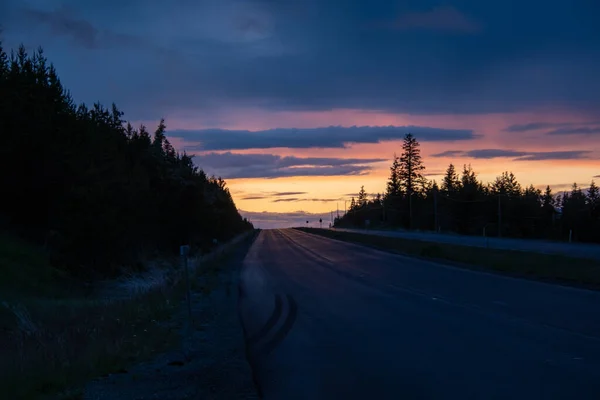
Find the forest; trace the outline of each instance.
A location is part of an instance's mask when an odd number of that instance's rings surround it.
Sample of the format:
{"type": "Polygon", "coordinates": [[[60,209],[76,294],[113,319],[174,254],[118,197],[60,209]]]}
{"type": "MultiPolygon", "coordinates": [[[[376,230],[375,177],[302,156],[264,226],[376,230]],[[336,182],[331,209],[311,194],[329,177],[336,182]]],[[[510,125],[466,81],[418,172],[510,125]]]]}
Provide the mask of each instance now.
{"type": "Polygon", "coordinates": [[[0,185],[2,192],[0,199],[0,229],[4,233],[16,236],[44,249],[53,265],[76,275],[96,274],[106,276],[117,274],[122,265],[135,265],[140,259],[162,253],[175,254],[181,244],[190,244],[198,249],[209,248],[214,240],[223,241],[252,228],[252,224],[240,216],[225,182],[220,178],[210,177],[194,165],[192,156],[177,152],[167,139],[165,121],[161,121],[153,132],[143,125],[135,128],[123,119],[123,113],[114,103],[109,109],[97,103],[90,106],[75,103],[69,91],[63,86],[53,65],[47,61],[41,48],[30,55],[22,45],[17,51],[6,52],[0,42],[0,132],[2,139],[0,150],[0,185]]]}
{"type": "Polygon", "coordinates": [[[334,227],[382,228],[393,227],[418,230],[474,235],[590,242],[600,242],[600,190],[593,180],[585,191],[574,182],[570,191],[554,193],[549,185],[543,191],[532,186],[523,187],[512,172],[503,172],[491,183],[482,183],[471,165],[464,165],[460,172],[452,163],[448,166],[440,183],[424,177],[425,166],[420,151],[420,144],[412,134],[407,134],[403,142],[401,154],[393,158],[385,193],[369,197],[363,186],[356,199],[352,198],[348,212],[335,218],[334,227]]]}

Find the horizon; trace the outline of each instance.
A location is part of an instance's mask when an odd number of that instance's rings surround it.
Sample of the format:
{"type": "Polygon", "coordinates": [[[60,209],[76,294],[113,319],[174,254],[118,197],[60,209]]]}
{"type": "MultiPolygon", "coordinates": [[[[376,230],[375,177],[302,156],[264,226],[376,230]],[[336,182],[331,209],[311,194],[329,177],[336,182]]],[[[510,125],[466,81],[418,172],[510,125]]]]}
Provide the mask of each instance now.
{"type": "Polygon", "coordinates": [[[482,182],[491,182],[504,171],[512,171],[522,186],[551,187],[556,194],[576,183],[585,188],[600,172],[600,94],[600,27],[594,22],[600,6],[581,1],[568,8],[558,2],[483,4],[469,1],[437,2],[358,2],[339,7],[311,0],[302,3],[234,0],[182,2],[169,9],[154,1],[97,2],[8,0],[0,8],[3,46],[15,49],[22,43],[30,52],[40,46],[77,102],[91,104],[98,101],[107,106],[114,101],[134,125],[145,124],[152,132],[162,116],[166,119],[168,137],[175,149],[195,155],[194,162],[208,174],[224,177],[238,208],[247,215],[276,214],[289,221],[266,219],[265,224],[295,223],[296,212],[327,216],[364,185],[368,193],[383,192],[391,160],[406,133],[411,131],[420,143],[427,178],[439,180],[450,162],[459,168],[470,163],[482,182]]]}

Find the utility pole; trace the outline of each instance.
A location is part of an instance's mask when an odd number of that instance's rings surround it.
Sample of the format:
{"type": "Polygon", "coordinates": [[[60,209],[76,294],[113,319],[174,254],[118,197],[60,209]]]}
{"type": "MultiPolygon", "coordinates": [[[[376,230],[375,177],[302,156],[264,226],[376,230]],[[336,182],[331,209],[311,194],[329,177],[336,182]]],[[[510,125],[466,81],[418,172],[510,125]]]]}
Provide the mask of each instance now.
{"type": "Polygon", "coordinates": [[[437,232],[438,230],[438,217],[437,198],[437,190],[434,190],[434,231],[437,232]]]}
{"type": "Polygon", "coordinates": [[[411,231],[413,227],[412,208],[412,191],[410,191],[409,194],[409,228],[411,231]]]}
{"type": "Polygon", "coordinates": [[[339,203],[337,203],[337,217],[339,220],[339,203]]]}
{"type": "Polygon", "coordinates": [[[498,198],[498,237],[501,237],[502,235],[501,230],[502,232],[502,226],[501,207],[501,196],[499,193],[498,198]]]}
{"type": "Polygon", "coordinates": [[[347,208],[346,204],[347,202],[345,199],[344,204],[344,214],[345,216],[347,212],[347,208]]]}

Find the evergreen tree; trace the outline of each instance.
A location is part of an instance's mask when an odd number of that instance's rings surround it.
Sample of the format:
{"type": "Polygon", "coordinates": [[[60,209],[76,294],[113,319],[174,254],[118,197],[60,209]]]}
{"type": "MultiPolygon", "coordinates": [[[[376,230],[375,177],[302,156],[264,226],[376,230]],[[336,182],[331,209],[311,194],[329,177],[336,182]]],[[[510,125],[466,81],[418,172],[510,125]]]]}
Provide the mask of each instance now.
{"type": "Polygon", "coordinates": [[[441,185],[441,191],[447,194],[452,194],[458,192],[460,188],[461,182],[455,168],[451,162],[447,169],[441,185]]]}
{"type": "Polygon", "coordinates": [[[598,207],[600,200],[600,194],[598,186],[596,185],[594,180],[592,180],[589,189],[588,187],[587,198],[587,203],[591,214],[595,214],[596,210],[598,209],[598,207]]]}
{"type": "Polygon", "coordinates": [[[515,176],[512,172],[504,172],[499,176],[498,176],[490,188],[492,193],[496,195],[506,195],[516,197],[520,196],[522,193],[522,189],[515,176]]]}
{"type": "Polygon", "coordinates": [[[545,190],[543,195],[542,196],[542,206],[544,210],[551,211],[553,212],[556,204],[556,201],[552,193],[552,191],[549,185],[548,185],[545,190]]]}
{"type": "Polygon", "coordinates": [[[386,193],[386,198],[394,198],[398,197],[402,195],[402,190],[400,178],[400,158],[395,154],[394,154],[392,166],[390,168],[390,175],[388,179],[386,193]]]}
{"type": "Polygon", "coordinates": [[[357,203],[358,207],[363,207],[367,204],[368,200],[368,196],[363,186],[362,185],[358,195],[358,201],[357,203]]]}
{"type": "Polygon", "coordinates": [[[223,180],[211,180],[193,164],[190,156],[177,154],[166,138],[164,121],[160,122],[153,141],[143,125],[136,131],[130,124],[124,125],[123,114],[113,103],[109,110],[98,103],[89,108],[84,104],[75,106],[68,90],[64,88],[53,65],[48,63],[41,49],[29,56],[22,45],[9,59],[0,44],[0,134],[4,143],[0,151],[0,187],[11,188],[0,195],[0,227],[34,243],[48,244],[48,236],[60,237],[47,248],[54,264],[80,274],[92,269],[101,274],[116,273],[116,267],[136,262],[147,249],[171,252],[186,242],[198,247],[209,245],[215,239],[224,240],[253,226],[240,216],[223,180]],[[216,200],[209,204],[206,193],[213,193],[216,200]],[[15,172],[15,165],[23,166],[15,172]]]}
{"type": "Polygon", "coordinates": [[[426,168],[424,167],[420,153],[420,146],[417,140],[412,134],[408,133],[405,137],[402,147],[403,151],[399,159],[398,179],[402,188],[409,197],[418,190],[418,185],[422,184],[424,178],[421,172],[426,168]]]}

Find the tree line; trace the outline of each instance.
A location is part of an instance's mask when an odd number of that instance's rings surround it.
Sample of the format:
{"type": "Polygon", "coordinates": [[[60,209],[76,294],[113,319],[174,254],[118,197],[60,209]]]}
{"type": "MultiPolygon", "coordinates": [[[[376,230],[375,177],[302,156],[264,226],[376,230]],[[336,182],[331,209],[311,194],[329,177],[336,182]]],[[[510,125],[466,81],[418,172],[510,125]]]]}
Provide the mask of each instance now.
{"type": "Polygon", "coordinates": [[[195,166],[190,155],[176,152],[166,137],[166,127],[163,119],[152,134],[144,124],[136,128],[124,121],[123,114],[114,103],[109,109],[97,103],[90,107],[75,103],[68,90],[64,88],[53,65],[48,63],[41,48],[29,55],[23,46],[8,54],[0,45],[0,131],[2,142],[0,149],[0,228],[45,248],[54,264],[80,274],[95,272],[108,275],[116,273],[119,266],[139,260],[142,255],[177,251],[179,245],[189,243],[197,247],[209,247],[214,239],[225,240],[254,226],[240,215],[222,178],[210,177],[195,166]]]}
{"type": "Polygon", "coordinates": [[[363,186],[356,199],[352,198],[348,212],[334,219],[334,227],[392,227],[443,232],[452,232],[462,234],[579,241],[584,242],[600,242],[600,191],[593,179],[586,191],[574,183],[570,191],[555,194],[548,185],[543,191],[532,186],[523,187],[512,172],[503,172],[492,182],[485,184],[479,180],[477,174],[470,165],[464,165],[460,173],[452,163],[447,168],[439,185],[435,180],[428,180],[423,175],[425,168],[420,152],[420,145],[412,134],[407,134],[403,142],[401,156],[394,155],[385,192],[369,198],[363,186]]]}

